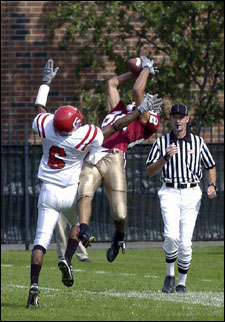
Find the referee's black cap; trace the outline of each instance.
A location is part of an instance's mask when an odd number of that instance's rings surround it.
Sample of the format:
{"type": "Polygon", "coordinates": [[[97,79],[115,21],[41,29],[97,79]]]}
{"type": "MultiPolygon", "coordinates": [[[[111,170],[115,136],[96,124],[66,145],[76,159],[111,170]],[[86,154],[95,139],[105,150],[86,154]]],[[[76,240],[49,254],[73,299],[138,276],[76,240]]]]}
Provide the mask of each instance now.
{"type": "Polygon", "coordinates": [[[185,115],[189,115],[188,114],[187,106],[183,104],[175,104],[171,106],[170,109],[170,115],[172,115],[178,113],[185,115]]]}

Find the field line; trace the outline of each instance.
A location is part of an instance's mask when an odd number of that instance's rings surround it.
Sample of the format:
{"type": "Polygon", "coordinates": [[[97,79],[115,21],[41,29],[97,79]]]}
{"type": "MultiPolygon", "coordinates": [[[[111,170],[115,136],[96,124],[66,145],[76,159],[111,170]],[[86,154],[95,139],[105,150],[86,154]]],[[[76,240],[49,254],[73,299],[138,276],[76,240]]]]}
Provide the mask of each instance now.
{"type": "MultiPolygon", "coordinates": [[[[170,294],[165,294],[160,291],[156,292],[150,291],[136,292],[132,291],[122,292],[117,292],[112,290],[102,291],[94,291],[80,290],[78,293],[78,290],[69,289],[69,293],[76,293],[76,296],[84,297],[84,294],[91,294],[96,296],[107,297],[119,297],[139,299],[148,299],[156,301],[175,302],[180,302],[188,304],[196,304],[204,306],[220,307],[224,307],[224,293],[222,292],[217,293],[213,292],[189,292],[185,294],[176,293],[170,294]]],[[[68,294],[68,289],[62,290],[63,289],[41,287],[39,289],[44,291],[49,292],[68,294]]],[[[16,288],[29,289],[29,286],[24,285],[8,284],[2,284],[2,288],[4,286],[12,288],[16,288]]]]}

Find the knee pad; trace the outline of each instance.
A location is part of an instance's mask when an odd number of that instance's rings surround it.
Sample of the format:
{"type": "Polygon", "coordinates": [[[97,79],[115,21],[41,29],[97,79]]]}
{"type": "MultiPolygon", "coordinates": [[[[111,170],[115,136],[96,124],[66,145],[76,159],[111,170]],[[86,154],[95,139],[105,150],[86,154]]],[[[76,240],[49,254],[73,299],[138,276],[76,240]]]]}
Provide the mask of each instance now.
{"type": "Polygon", "coordinates": [[[46,250],[43,246],[39,245],[35,245],[33,248],[33,250],[38,249],[42,251],[44,255],[46,252],[46,250]]]}
{"type": "Polygon", "coordinates": [[[127,204],[124,202],[117,203],[113,202],[110,199],[110,209],[114,220],[118,221],[122,221],[126,219],[127,215],[127,204]]]}
{"type": "Polygon", "coordinates": [[[114,215],[113,214],[113,219],[116,221],[121,221],[121,222],[125,220],[127,216],[126,214],[122,213],[114,215]]]}

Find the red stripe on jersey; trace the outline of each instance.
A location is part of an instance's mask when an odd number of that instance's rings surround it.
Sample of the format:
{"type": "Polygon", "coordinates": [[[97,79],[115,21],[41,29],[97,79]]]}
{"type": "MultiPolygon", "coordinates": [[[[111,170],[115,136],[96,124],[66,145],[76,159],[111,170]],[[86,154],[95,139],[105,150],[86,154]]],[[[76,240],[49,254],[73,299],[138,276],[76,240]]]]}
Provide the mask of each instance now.
{"type": "Polygon", "coordinates": [[[79,149],[80,147],[85,141],[88,137],[91,131],[91,125],[89,125],[89,128],[87,133],[83,140],[78,144],[75,146],[75,149],[79,149]]]}
{"type": "Polygon", "coordinates": [[[81,150],[84,151],[87,146],[94,140],[97,134],[97,130],[98,132],[96,125],[95,127],[94,134],[93,135],[89,142],[87,143],[86,144],[81,150]]]}
{"type": "Polygon", "coordinates": [[[40,114],[37,118],[37,127],[39,136],[41,137],[41,135],[39,127],[39,118],[40,118],[42,114],[40,114]]]}
{"type": "Polygon", "coordinates": [[[41,123],[42,131],[42,137],[45,138],[46,138],[45,132],[44,129],[44,123],[45,119],[50,115],[48,114],[44,116],[41,123]]]}

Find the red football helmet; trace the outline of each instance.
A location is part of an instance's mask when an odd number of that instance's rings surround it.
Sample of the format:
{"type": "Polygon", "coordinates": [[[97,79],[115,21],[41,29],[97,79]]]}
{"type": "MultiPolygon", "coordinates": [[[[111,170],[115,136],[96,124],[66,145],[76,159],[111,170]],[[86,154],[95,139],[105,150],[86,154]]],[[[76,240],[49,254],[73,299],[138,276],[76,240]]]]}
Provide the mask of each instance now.
{"type": "Polygon", "coordinates": [[[61,135],[69,135],[71,134],[73,130],[77,130],[81,125],[82,121],[82,114],[78,108],[68,105],[66,106],[62,106],[58,108],[55,112],[55,114],[53,120],[53,125],[55,130],[61,135]]]}

